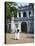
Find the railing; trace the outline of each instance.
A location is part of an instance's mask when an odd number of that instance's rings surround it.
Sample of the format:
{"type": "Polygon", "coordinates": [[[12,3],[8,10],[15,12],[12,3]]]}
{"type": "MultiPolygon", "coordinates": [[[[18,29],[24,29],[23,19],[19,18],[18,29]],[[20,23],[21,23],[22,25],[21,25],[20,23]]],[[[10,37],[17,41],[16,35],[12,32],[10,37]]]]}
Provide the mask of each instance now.
{"type": "Polygon", "coordinates": [[[18,18],[14,18],[14,21],[18,21],[29,20],[33,20],[35,18],[31,17],[27,18],[29,17],[21,17],[23,18],[20,17],[18,18]]]}

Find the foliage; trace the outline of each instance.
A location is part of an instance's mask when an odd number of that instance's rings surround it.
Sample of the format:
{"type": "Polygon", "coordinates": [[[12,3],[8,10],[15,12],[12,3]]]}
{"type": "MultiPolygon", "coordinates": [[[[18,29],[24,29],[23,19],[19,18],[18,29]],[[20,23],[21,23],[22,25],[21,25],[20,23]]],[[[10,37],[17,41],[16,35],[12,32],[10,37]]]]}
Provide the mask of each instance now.
{"type": "Polygon", "coordinates": [[[15,7],[14,6],[16,6],[16,3],[14,2],[5,2],[5,7],[6,15],[6,19],[11,19],[11,12],[13,11],[14,12],[14,16],[16,16],[16,12],[17,12],[15,7]],[[10,6],[14,5],[13,7],[10,7],[10,6]]]}
{"type": "Polygon", "coordinates": [[[6,15],[6,19],[10,18],[10,7],[9,2],[5,2],[5,7],[6,15]]]}
{"type": "Polygon", "coordinates": [[[15,7],[11,7],[11,13],[13,10],[14,14],[14,17],[16,17],[17,9],[15,7]]]}

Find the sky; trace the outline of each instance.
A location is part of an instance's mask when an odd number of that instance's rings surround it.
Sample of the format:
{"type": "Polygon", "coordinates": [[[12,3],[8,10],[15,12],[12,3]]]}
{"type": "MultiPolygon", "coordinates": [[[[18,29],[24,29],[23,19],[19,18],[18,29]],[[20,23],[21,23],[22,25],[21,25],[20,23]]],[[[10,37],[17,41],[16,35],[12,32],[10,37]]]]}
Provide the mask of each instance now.
{"type": "Polygon", "coordinates": [[[28,6],[29,4],[29,3],[17,2],[17,5],[15,7],[17,8],[23,6],[28,6]]]}
{"type": "Polygon", "coordinates": [[[17,6],[21,6],[22,4],[22,6],[29,5],[29,3],[17,3],[17,6]]]}
{"type": "Polygon", "coordinates": [[[16,8],[20,7],[22,6],[20,5],[25,6],[27,5],[28,7],[29,3],[22,3],[18,2],[16,8]]]}

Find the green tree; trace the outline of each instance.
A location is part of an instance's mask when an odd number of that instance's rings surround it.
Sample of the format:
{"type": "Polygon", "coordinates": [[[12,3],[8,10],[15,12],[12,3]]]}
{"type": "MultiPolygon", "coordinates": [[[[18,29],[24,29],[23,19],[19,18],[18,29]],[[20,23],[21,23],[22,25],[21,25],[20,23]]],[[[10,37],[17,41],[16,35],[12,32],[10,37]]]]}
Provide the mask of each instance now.
{"type": "Polygon", "coordinates": [[[14,12],[14,16],[16,16],[16,11],[17,11],[16,7],[13,7],[17,5],[15,2],[5,2],[5,7],[6,11],[5,9],[6,13],[6,19],[11,19],[11,12],[13,11],[14,12]],[[11,8],[11,6],[12,6],[12,7],[11,8]]]}
{"type": "Polygon", "coordinates": [[[6,19],[10,18],[10,7],[9,2],[5,2],[5,6],[6,12],[6,19]]]}
{"type": "Polygon", "coordinates": [[[17,10],[15,6],[18,4],[15,2],[10,2],[11,6],[12,6],[10,10],[10,12],[11,14],[13,10],[14,14],[14,16],[15,18],[17,14],[17,10]]]}

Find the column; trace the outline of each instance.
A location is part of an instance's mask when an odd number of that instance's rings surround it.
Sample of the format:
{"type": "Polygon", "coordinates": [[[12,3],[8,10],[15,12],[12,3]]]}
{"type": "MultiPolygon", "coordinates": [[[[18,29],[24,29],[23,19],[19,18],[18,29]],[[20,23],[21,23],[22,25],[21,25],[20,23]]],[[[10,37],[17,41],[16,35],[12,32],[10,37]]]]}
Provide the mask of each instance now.
{"type": "Polygon", "coordinates": [[[27,32],[30,32],[30,25],[28,21],[27,24],[27,32]]]}
{"type": "Polygon", "coordinates": [[[33,16],[33,11],[31,9],[31,16],[33,16]]]}
{"type": "Polygon", "coordinates": [[[21,31],[21,22],[18,22],[18,27],[20,33],[21,31]]]}
{"type": "Polygon", "coordinates": [[[23,12],[21,10],[21,19],[23,16],[23,12]]]}
{"type": "Polygon", "coordinates": [[[11,31],[14,32],[15,32],[15,28],[14,17],[14,13],[12,13],[11,22],[11,31]]]}
{"type": "Polygon", "coordinates": [[[18,32],[21,32],[21,22],[19,23],[20,31],[18,32]]]}
{"type": "Polygon", "coordinates": [[[17,10],[17,18],[19,18],[19,12],[17,10]]]}
{"type": "Polygon", "coordinates": [[[26,14],[29,19],[29,11],[26,11],[26,14]]]}

